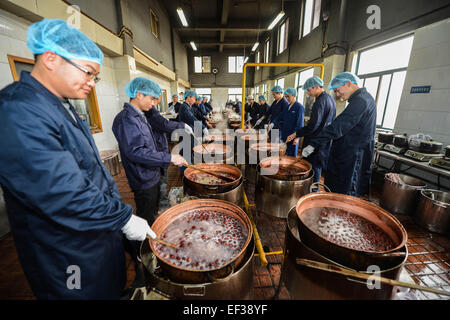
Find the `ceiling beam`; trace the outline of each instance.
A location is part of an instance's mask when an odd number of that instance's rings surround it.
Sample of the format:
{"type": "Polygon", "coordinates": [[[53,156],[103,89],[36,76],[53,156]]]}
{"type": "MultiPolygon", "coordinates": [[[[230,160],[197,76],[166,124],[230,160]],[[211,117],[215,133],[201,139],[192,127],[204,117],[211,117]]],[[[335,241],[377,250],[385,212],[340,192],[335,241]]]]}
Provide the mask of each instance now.
{"type": "Polygon", "coordinates": [[[178,31],[211,31],[218,32],[216,31],[236,32],[263,32],[268,30],[267,28],[263,28],[253,27],[252,28],[248,27],[233,27],[219,26],[217,27],[207,27],[187,28],[174,28],[178,31]]]}
{"type": "MultiPolygon", "coordinates": [[[[228,18],[230,6],[230,0],[223,0],[222,12],[221,21],[222,26],[226,26],[228,21],[228,18]]],[[[221,43],[224,42],[225,38],[225,30],[220,30],[220,38],[219,40],[221,43]]],[[[223,52],[223,44],[220,44],[219,47],[219,52],[223,52]]]]}

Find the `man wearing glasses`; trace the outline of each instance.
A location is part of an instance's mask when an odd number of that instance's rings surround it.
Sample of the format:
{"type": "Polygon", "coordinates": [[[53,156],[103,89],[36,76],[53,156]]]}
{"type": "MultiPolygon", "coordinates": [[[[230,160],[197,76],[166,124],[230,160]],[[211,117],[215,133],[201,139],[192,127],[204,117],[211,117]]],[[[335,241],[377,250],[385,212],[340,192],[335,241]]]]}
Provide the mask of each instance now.
{"type": "Polygon", "coordinates": [[[119,299],[125,284],[126,277],[123,235],[132,240],[144,240],[147,236],[156,237],[146,221],[132,214],[133,208],[123,202],[113,178],[103,165],[88,125],[78,115],[68,99],[85,99],[95,86],[103,59],[103,53],[89,38],[62,20],[43,20],[28,27],[27,45],[36,58],[32,73],[22,72],[20,80],[0,90],[0,184],[3,189],[11,229],[20,261],[31,288],[38,299],[119,299]]]}
{"type": "Polygon", "coordinates": [[[376,104],[374,99],[366,89],[358,86],[359,77],[349,72],[343,72],[334,77],[328,86],[329,90],[334,90],[337,99],[348,100],[348,106],[331,124],[323,129],[320,134],[312,139],[307,147],[303,149],[302,154],[305,158],[312,154],[316,149],[323,147],[332,139],[332,144],[324,183],[334,192],[357,196],[368,196],[370,190],[373,154],[374,152],[376,121],[376,104]]]}

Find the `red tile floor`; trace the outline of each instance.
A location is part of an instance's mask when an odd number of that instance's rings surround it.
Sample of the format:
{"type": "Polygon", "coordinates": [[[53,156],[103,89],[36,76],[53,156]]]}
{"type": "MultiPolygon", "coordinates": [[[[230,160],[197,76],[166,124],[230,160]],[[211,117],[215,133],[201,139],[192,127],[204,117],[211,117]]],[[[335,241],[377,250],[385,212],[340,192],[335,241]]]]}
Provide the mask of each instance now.
{"type": "MultiPolygon", "coordinates": [[[[408,242],[409,256],[404,268],[417,284],[433,287],[450,291],[450,241],[448,237],[428,232],[414,224],[409,216],[397,216],[408,232],[408,242]]],[[[10,234],[0,240],[0,300],[7,299],[35,299],[30,289],[19,262],[12,237],[10,234]]],[[[281,254],[267,255],[268,264],[265,268],[260,265],[259,259],[255,257],[254,284],[254,299],[261,299],[266,300],[273,299],[280,280],[281,254]]],[[[256,216],[256,224],[266,252],[275,252],[283,250],[285,227],[284,220],[261,214],[256,216]]],[[[134,206],[133,195],[128,185],[123,169],[119,174],[114,176],[124,201],[134,206]]],[[[169,171],[169,187],[181,186],[182,182],[179,171],[176,167],[170,166],[169,171]]],[[[440,296],[422,291],[414,290],[413,292],[418,299],[448,299],[449,297],[440,296]]],[[[134,266],[127,255],[127,287],[129,287],[134,278],[134,266]]],[[[277,299],[290,299],[289,293],[286,288],[282,285],[277,299]]],[[[247,186],[247,194],[251,204],[253,201],[252,186],[247,186]]],[[[375,187],[371,195],[371,200],[377,201],[379,193],[375,187]]],[[[256,213],[254,207],[251,212],[256,213]]]]}

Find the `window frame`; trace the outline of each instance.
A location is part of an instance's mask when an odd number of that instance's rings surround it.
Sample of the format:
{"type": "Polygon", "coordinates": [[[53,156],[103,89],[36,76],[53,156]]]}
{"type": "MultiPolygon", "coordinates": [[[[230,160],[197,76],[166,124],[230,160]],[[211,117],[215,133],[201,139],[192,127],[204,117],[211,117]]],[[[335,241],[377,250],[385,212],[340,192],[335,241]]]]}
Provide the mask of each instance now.
{"type": "Polygon", "coordinates": [[[200,56],[196,55],[195,57],[194,55],[194,73],[211,73],[211,56],[200,56]],[[196,58],[200,58],[201,67],[201,71],[197,71],[195,67],[195,60],[196,58]],[[209,58],[209,70],[205,70],[205,59],[203,58],[209,58]]]}
{"type": "Polygon", "coordinates": [[[269,63],[270,57],[270,39],[267,39],[264,44],[264,63],[269,63]]]}
{"type": "Polygon", "coordinates": [[[385,122],[385,118],[389,101],[391,90],[392,82],[395,74],[401,72],[407,72],[408,65],[405,67],[390,69],[369,73],[363,74],[359,74],[360,60],[361,54],[369,50],[372,50],[378,47],[386,45],[390,43],[403,40],[410,37],[414,38],[414,34],[410,32],[410,34],[387,41],[359,50],[356,54],[355,74],[359,77],[362,82],[361,85],[363,88],[367,79],[372,78],[378,78],[377,92],[375,97],[374,97],[377,108],[378,106],[378,102],[382,81],[383,76],[390,76],[386,97],[383,108],[383,115],[381,121],[381,125],[377,124],[376,127],[382,129],[392,130],[394,128],[389,128],[384,126],[385,122]]]}
{"type": "Polygon", "coordinates": [[[312,7],[310,24],[308,33],[304,34],[303,34],[305,29],[304,25],[306,20],[305,17],[306,13],[306,2],[309,0],[303,0],[302,3],[301,9],[300,22],[299,39],[303,38],[307,36],[314,30],[318,27],[319,27],[322,19],[321,20],[322,8],[322,0],[311,0],[312,2],[312,7]],[[320,6],[319,11],[317,14],[315,10],[317,1],[320,1],[320,6]],[[318,17],[318,22],[316,26],[314,28],[316,13],[318,17]]]}
{"type": "MultiPolygon", "coordinates": [[[[92,134],[100,133],[103,132],[102,124],[100,116],[98,102],[96,92],[94,86],[86,99],[87,101],[87,105],[89,109],[89,114],[91,121],[94,125],[89,127],[92,134]]],[[[7,56],[12,76],[14,81],[19,81],[19,75],[17,71],[15,63],[18,62],[33,65],[35,64],[35,60],[21,57],[8,54],[7,56]]]]}
{"type": "Polygon", "coordinates": [[[158,39],[162,39],[160,37],[160,29],[159,18],[155,12],[150,7],[150,25],[152,34],[158,39]],[[154,25],[156,27],[154,28],[154,25]]]}
{"type": "MultiPolygon", "coordinates": [[[[241,57],[243,62],[245,58],[244,56],[228,56],[227,63],[228,64],[227,67],[228,73],[243,73],[243,68],[240,70],[238,70],[238,58],[241,57]],[[234,58],[235,62],[235,71],[230,71],[230,58],[234,58]]],[[[245,64],[242,64],[242,68],[243,66],[245,64]]]]}
{"type": "Polygon", "coordinates": [[[289,18],[286,18],[280,25],[278,29],[278,42],[277,51],[278,55],[282,54],[288,47],[288,42],[289,36],[288,38],[289,32],[289,18]],[[281,43],[281,30],[284,25],[283,45],[283,46],[282,50],[280,47],[281,43]]]}

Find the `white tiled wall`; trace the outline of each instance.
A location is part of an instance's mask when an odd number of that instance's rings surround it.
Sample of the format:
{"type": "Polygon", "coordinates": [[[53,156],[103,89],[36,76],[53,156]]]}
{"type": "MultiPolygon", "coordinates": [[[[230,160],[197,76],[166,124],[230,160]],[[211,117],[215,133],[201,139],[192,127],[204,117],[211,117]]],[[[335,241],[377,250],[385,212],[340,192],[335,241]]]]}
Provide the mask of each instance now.
{"type": "Polygon", "coordinates": [[[444,146],[450,144],[450,39],[450,19],[448,19],[416,30],[410,59],[397,117],[394,129],[395,132],[413,134],[420,132],[431,135],[437,141],[444,143],[444,146]],[[427,94],[410,94],[411,86],[424,86],[431,85],[431,92],[427,94]]]}
{"type": "Polygon", "coordinates": [[[27,21],[0,9],[0,89],[13,82],[13,79],[10,67],[8,61],[7,54],[24,58],[33,59],[33,55],[27,47],[26,44],[26,31],[30,23],[27,21]]]}

